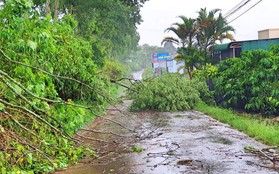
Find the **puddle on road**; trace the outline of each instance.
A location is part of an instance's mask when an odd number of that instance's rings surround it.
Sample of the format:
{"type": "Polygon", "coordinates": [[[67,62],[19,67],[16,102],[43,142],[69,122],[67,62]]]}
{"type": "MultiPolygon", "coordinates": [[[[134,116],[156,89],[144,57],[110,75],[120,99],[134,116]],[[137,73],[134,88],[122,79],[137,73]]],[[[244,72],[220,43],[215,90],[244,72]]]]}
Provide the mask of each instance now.
{"type": "Polygon", "coordinates": [[[255,164],[261,164],[260,159],[245,153],[243,148],[248,145],[258,148],[262,148],[266,146],[256,142],[242,133],[231,129],[228,126],[213,120],[206,116],[197,112],[154,112],[150,111],[146,112],[128,114],[123,114],[117,111],[110,111],[108,118],[116,120],[125,126],[136,130],[136,134],[129,131],[118,125],[107,120],[98,118],[85,129],[91,129],[114,133],[114,135],[110,134],[103,134],[84,131],[79,133],[85,136],[105,140],[110,143],[101,143],[83,140],[91,144],[92,148],[96,149],[100,157],[97,159],[82,159],[78,165],[72,166],[67,170],[55,172],[58,174],[138,174],[142,173],[147,174],[185,174],[224,173],[228,174],[243,173],[272,174],[277,172],[260,167],[256,165],[250,165],[245,161],[251,161],[255,164]],[[133,152],[131,148],[134,146],[142,148],[142,152],[133,152]],[[216,125],[212,126],[213,121],[216,125]]]}
{"type": "Polygon", "coordinates": [[[221,137],[216,137],[213,142],[218,143],[224,144],[227,145],[231,145],[234,143],[232,141],[227,138],[221,137]]]}

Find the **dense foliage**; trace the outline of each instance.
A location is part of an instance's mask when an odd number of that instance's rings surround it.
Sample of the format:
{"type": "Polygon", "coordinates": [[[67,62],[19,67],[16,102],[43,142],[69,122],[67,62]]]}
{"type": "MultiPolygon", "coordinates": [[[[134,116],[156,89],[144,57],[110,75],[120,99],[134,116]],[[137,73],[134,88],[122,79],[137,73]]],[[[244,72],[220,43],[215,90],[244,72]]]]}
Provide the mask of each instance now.
{"type": "Polygon", "coordinates": [[[217,96],[218,102],[225,106],[227,106],[239,109],[244,109],[248,111],[253,112],[261,113],[267,115],[279,115],[279,62],[278,45],[273,45],[270,52],[263,50],[255,50],[249,51],[242,53],[241,58],[231,58],[224,61],[218,66],[218,73],[216,79],[215,91],[217,96]]]}
{"type": "Polygon", "coordinates": [[[130,51],[136,49],[139,38],[136,25],[141,23],[140,8],[147,0],[34,0],[36,9],[39,9],[41,14],[51,14],[56,18],[65,14],[72,14],[78,22],[78,30],[76,30],[77,34],[78,34],[89,42],[94,50],[94,56],[95,62],[99,65],[103,65],[105,57],[123,62],[128,56],[130,51]]]}
{"type": "Polygon", "coordinates": [[[190,80],[177,74],[165,74],[161,76],[148,81],[144,81],[143,83],[137,83],[132,86],[133,90],[129,91],[129,95],[134,99],[131,105],[130,109],[134,111],[147,110],[152,109],[150,110],[170,111],[187,110],[192,109],[198,102],[202,100],[207,101],[213,101],[212,95],[206,86],[206,84],[195,80],[190,80]]]}
{"type": "Polygon", "coordinates": [[[139,37],[136,31],[136,23],[129,16],[133,7],[128,6],[124,4],[120,1],[110,0],[87,0],[87,3],[79,3],[79,1],[74,1],[75,15],[79,23],[79,34],[88,40],[99,43],[105,49],[107,57],[116,58],[122,61],[129,52],[129,51],[135,49],[138,43],[139,37]]]}
{"type": "Polygon", "coordinates": [[[42,16],[38,10],[34,10],[32,2],[27,0],[9,0],[1,7],[0,14],[0,142],[0,173],[40,173],[52,171],[58,168],[65,168],[70,163],[74,163],[80,158],[86,155],[94,155],[93,151],[86,147],[76,147],[72,135],[75,131],[102,111],[111,99],[110,94],[111,89],[110,78],[117,78],[123,74],[122,67],[113,61],[103,61],[105,66],[101,67],[95,54],[100,49],[94,49],[92,42],[77,36],[78,24],[69,14],[60,19],[55,19],[49,14],[42,16]]]}
{"type": "Polygon", "coordinates": [[[217,73],[217,69],[218,71],[217,67],[211,64],[206,64],[204,68],[205,69],[199,70],[197,69],[193,71],[192,76],[193,74],[193,78],[199,79],[202,80],[206,80],[211,79],[215,77],[216,77],[217,73]]]}

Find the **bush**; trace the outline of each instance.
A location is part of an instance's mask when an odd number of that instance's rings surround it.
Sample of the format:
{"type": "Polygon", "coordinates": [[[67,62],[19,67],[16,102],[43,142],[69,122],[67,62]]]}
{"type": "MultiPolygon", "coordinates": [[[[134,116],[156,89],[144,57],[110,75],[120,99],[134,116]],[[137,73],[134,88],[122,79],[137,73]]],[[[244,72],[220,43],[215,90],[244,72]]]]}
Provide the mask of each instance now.
{"type": "Polygon", "coordinates": [[[132,87],[133,90],[137,90],[139,92],[132,92],[132,89],[127,93],[134,99],[130,107],[131,111],[138,111],[151,109],[163,111],[179,111],[192,109],[201,99],[201,94],[206,96],[210,96],[209,90],[206,91],[206,84],[201,82],[196,81],[191,81],[177,74],[165,74],[161,76],[154,79],[150,81],[145,81],[141,83],[134,84],[132,87]]]}
{"type": "Polygon", "coordinates": [[[271,52],[266,51],[262,50],[255,50],[249,51],[242,53],[241,58],[234,58],[228,59],[222,62],[218,67],[218,72],[215,85],[215,89],[216,95],[220,99],[219,102],[224,106],[240,109],[244,109],[247,111],[260,113],[266,115],[275,115],[279,114],[279,92],[278,88],[279,84],[279,56],[276,55],[278,51],[276,46],[273,46],[271,52]]]}

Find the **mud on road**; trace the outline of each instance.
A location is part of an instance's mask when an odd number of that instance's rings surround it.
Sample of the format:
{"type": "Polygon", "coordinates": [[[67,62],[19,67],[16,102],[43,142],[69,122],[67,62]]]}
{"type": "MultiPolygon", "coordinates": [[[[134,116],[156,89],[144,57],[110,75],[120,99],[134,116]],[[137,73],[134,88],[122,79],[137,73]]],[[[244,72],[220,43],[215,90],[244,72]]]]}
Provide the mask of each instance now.
{"type": "Polygon", "coordinates": [[[266,146],[256,141],[244,134],[231,128],[227,125],[219,122],[202,113],[196,111],[174,112],[154,112],[150,111],[146,112],[135,113],[121,112],[132,102],[127,100],[122,106],[119,106],[119,110],[112,107],[108,111],[107,119],[97,118],[93,123],[88,125],[86,129],[91,130],[98,130],[106,133],[83,131],[78,132],[83,136],[104,140],[108,142],[98,142],[87,139],[83,139],[99,154],[99,158],[95,159],[89,158],[81,160],[79,164],[71,167],[67,170],[55,173],[74,174],[142,174],[206,174],[249,174],[253,173],[260,174],[274,174],[279,172],[265,167],[272,166],[270,161],[261,158],[244,150],[245,147],[265,148],[266,146]],[[134,129],[137,132],[133,132],[128,129],[134,129]],[[122,124],[119,124],[111,121],[113,120],[122,124]],[[134,147],[134,152],[131,148],[134,147]]]}

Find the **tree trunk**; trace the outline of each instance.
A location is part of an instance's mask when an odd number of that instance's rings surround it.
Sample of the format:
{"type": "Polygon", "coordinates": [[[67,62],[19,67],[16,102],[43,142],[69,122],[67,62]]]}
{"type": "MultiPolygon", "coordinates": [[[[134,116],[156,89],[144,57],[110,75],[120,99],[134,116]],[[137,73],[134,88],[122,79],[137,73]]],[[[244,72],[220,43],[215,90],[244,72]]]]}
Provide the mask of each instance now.
{"type": "Polygon", "coordinates": [[[51,12],[50,5],[50,0],[46,0],[45,9],[45,11],[46,15],[50,13],[51,12]]]}
{"type": "Polygon", "coordinates": [[[54,19],[57,19],[59,14],[59,0],[55,0],[55,8],[54,15],[54,19]]]}
{"type": "Polygon", "coordinates": [[[192,80],[192,78],[191,71],[189,67],[187,67],[188,75],[189,75],[189,79],[192,80]]]}

